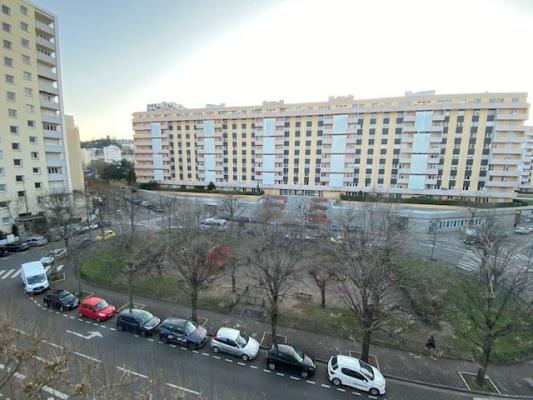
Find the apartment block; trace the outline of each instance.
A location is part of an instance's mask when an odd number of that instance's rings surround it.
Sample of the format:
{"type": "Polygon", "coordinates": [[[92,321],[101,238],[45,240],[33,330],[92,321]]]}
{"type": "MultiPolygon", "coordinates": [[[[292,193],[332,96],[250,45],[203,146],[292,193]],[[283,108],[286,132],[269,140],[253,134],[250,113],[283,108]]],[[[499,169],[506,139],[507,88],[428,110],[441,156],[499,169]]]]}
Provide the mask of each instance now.
{"type": "Polygon", "coordinates": [[[145,112],[133,112],[136,175],[139,182],[155,181],[168,186],[205,186],[211,181],[220,189],[245,190],[263,190],[268,193],[336,197],[342,194],[379,194],[392,197],[424,196],[441,199],[459,199],[483,202],[497,202],[512,201],[520,184],[520,167],[529,107],[526,93],[488,93],[441,95],[429,92],[407,93],[401,97],[356,100],[353,96],[331,97],[325,102],[286,104],[282,101],[266,102],[259,106],[231,107],[223,105],[210,105],[205,108],[190,109],[168,102],[165,107],[151,104],[145,112]]]}
{"type": "Polygon", "coordinates": [[[39,198],[49,192],[71,190],[71,183],[68,165],[68,148],[65,129],[63,110],[60,63],[57,30],[57,17],[49,12],[29,2],[18,0],[0,0],[0,23],[2,27],[0,34],[2,45],[0,73],[0,229],[7,231],[15,218],[29,220],[40,212],[39,198]]]}
{"type": "Polygon", "coordinates": [[[522,145],[522,162],[520,170],[521,172],[521,176],[520,189],[527,191],[533,191],[533,127],[531,126],[526,127],[526,132],[525,139],[522,145]]]}
{"type": "Polygon", "coordinates": [[[73,116],[69,115],[64,115],[65,127],[67,134],[68,156],[68,160],[71,182],[71,188],[73,191],[84,192],[85,188],[83,169],[83,159],[81,149],[80,135],[78,126],[75,125],[73,116]]]}

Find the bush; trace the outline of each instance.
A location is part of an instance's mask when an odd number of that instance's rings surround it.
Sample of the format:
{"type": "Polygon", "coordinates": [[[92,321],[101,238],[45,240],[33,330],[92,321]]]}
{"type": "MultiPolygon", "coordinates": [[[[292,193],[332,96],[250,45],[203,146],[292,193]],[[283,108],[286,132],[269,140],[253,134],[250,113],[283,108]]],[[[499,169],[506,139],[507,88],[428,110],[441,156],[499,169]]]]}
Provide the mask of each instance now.
{"type": "Polygon", "coordinates": [[[139,189],[150,190],[159,190],[159,184],[155,181],[150,181],[148,182],[139,184],[139,189]]]}
{"type": "Polygon", "coordinates": [[[215,184],[213,182],[209,182],[208,187],[207,185],[207,190],[210,191],[214,191],[216,188],[215,184]]]}
{"type": "Polygon", "coordinates": [[[399,203],[416,204],[439,205],[460,206],[464,207],[487,208],[523,207],[528,205],[529,202],[515,199],[513,202],[501,203],[483,203],[461,200],[445,200],[433,198],[422,197],[400,198],[392,198],[376,195],[365,195],[361,193],[356,195],[351,195],[341,194],[340,199],[344,201],[369,202],[380,202],[399,203]]]}

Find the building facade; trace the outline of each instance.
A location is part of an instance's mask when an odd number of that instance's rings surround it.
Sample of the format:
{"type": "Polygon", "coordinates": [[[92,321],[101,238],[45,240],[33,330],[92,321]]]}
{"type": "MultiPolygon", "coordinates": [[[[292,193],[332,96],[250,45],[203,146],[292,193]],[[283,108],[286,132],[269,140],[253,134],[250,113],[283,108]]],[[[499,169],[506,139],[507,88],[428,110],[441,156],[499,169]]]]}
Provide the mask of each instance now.
{"type": "Polygon", "coordinates": [[[103,149],[104,162],[106,163],[110,163],[119,162],[122,158],[122,152],[120,147],[116,145],[108,145],[110,146],[105,146],[103,149]]]}
{"type": "Polygon", "coordinates": [[[521,178],[520,189],[526,191],[533,191],[533,126],[526,127],[526,132],[525,139],[522,145],[522,162],[520,170],[521,172],[521,178]]]}
{"type": "Polygon", "coordinates": [[[204,186],[212,181],[217,187],[235,190],[261,190],[275,194],[297,194],[336,197],[340,194],[380,194],[393,197],[427,196],[442,199],[460,199],[484,202],[513,200],[520,183],[521,147],[525,137],[524,122],[528,117],[527,93],[494,93],[437,95],[433,92],[408,93],[402,97],[356,100],[353,96],[329,98],[327,102],[288,104],[282,102],[264,102],[261,106],[231,107],[213,105],[199,109],[148,107],[148,111],[133,113],[136,176],[139,182],[156,181],[168,186],[204,186]]]}
{"type": "Polygon", "coordinates": [[[4,230],[9,229],[14,218],[30,218],[40,212],[39,198],[49,192],[71,190],[71,183],[68,162],[69,155],[64,121],[59,50],[58,44],[57,17],[49,12],[29,2],[18,0],[0,0],[0,22],[2,26],[0,37],[2,44],[0,72],[1,76],[0,97],[0,229],[4,230]]]}
{"type": "Polygon", "coordinates": [[[83,169],[83,158],[81,148],[79,128],[75,125],[73,116],[65,115],[65,125],[67,134],[68,156],[69,157],[68,162],[71,179],[71,187],[73,191],[84,192],[85,187],[83,169]]]}

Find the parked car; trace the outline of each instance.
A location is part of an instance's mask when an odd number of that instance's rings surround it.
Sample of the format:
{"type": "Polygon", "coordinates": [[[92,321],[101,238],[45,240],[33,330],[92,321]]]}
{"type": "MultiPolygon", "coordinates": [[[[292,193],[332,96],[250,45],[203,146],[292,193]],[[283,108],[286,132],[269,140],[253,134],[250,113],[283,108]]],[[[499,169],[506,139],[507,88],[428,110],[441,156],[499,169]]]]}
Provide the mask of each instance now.
{"type": "Polygon", "coordinates": [[[311,358],[304,354],[304,353],[301,349],[289,345],[281,344],[276,345],[274,344],[267,353],[266,364],[270,370],[280,369],[299,374],[304,378],[306,378],[314,374],[316,367],[311,358]]]}
{"type": "Polygon", "coordinates": [[[382,395],[386,393],[386,383],[384,377],[378,369],[363,361],[356,358],[341,355],[337,355],[330,358],[328,365],[328,379],[336,386],[345,385],[368,392],[372,396],[382,395]]]}
{"type": "Polygon", "coordinates": [[[221,351],[227,353],[240,357],[245,361],[252,360],[257,356],[259,349],[259,342],[245,333],[239,330],[231,328],[221,327],[212,339],[210,343],[213,352],[217,353],[221,351]]]}
{"type": "Polygon", "coordinates": [[[24,287],[25,292],[29,294],[35,294],[43,292],[49,289],[49,284],[44,267],[39,261],[33,261],[21,265],[21,277],[24,287]]]}
{"type": "Polygon", "coordinates": [[[140,201],[139,205],[143,207],[147,207],[150,206],[150,203],[146,201],[140,201]]]}
{"type": "Polygon", "coordinates": [[[205,328],[197,325],[196,323],[188,319],[174,318],[166,318],[161,324],[159,328],[159,337],[160,341],[167,343],[179,344],[184,345],[188,348],[193,349],[197,349],[203,347],[207,340],[207,332],[205,328]]]}
{"type": "Polygon", "coordinates": [[[523,226],[519,226],[515,228],[514,231],[515,234],[528,234],[532,232],[533,232],[533,227],[523,226]]]}
{"type": "Polygon", "coordinates": [[[58,260],[64,257],[67,253],[67,252],[66,248],[58,248],[56,249],[50,250],[46,256],[41,257],[40,261],[44,266],[48,266],[53,264],[54,260],[58,260]]]}
{"type": "Polygon", "coordinates": [[[43,236],[38,235],[36,236],[31,236],[30,238],[26,239],[26,243],[31,247],[37,247],[46,245],[48,242],[48,240],[43,236]]]}
{"type": "Polygon", "coordinates": [[[129,331],[143,336],[152,335],[157,331],[160,323],[160,318],[153,316],[150,312],[139,309],[127,309],[118,314],[116,325],[117,330],[122,331],[129,331]]]}
{"type": "Polygon", "coordinates": [[[5,257],[9,255],[9,250],[4,247],[3,247],[1,248],[0,249],[0,257],[5,257]]]}
{"type": "Polygon", "coordinates": [[[209,218],[205,218],[201,223],[201,225],[206,226],[225,226],[227,221],[224,219],[222,219],[210,217],[209,218]]]}
{"type": "Polygon", "coordinates": [[[66,290],[61,289],[59,290],[55,290],[51,293],[46,294],[43,299],[43,303],[45,307],[50,307],[59,310],[63,312],[69,310],[75,309],[80,304],[79,299],[70,292],[66,290]]]}
{"type": "Polygon", "coordinates": [[[108,240],[113,238],[117,235],[116,234],[113,230],[105,230],[103,234],[104,235],[98,235],[94,238],[97,240],[108,240]]]}
{"type": "Polygon", "coordinates": [[[30,246],[25,242],[19,241],[15,242],[6,244],[5,247],[9,252],[20,252],[28,250],[30,246]]]}
{"type": "Polygon", "coordinates": [[[78,313],[80,317],[84,317],[98,321],[103,321],[111,318],[115,313],[115,307],[109,304],[101,298],[94,296],[92,296],[82,300],[78,308],[78,313]]]}

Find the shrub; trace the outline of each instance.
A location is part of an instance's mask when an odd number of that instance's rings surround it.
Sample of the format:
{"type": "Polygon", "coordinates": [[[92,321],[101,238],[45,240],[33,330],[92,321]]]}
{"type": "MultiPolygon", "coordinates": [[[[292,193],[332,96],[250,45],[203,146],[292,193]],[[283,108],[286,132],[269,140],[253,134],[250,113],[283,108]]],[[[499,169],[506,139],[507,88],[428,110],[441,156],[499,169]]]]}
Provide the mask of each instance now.
{"type": "Polygon", "coordinates": [[[150,181],[148,182],[139,184],[139,189],[150,190],[159,190],[159,184],[155,181],[150,181]]]}

